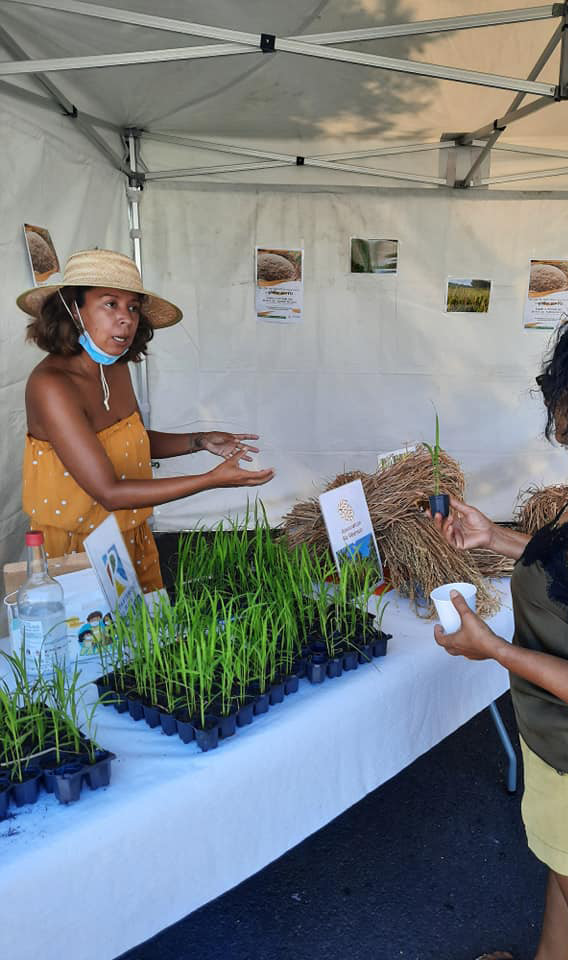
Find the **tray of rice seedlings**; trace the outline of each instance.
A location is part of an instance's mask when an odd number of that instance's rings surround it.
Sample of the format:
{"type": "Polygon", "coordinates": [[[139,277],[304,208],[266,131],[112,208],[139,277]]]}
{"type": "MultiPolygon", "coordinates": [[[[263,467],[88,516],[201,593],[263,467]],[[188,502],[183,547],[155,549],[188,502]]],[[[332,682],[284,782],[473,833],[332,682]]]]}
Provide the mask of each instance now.
{"type": "Polygon", "coordinates": [[[25,657],[15,653],[10,655],[3,654],[10,669],[9,678],[0,682],[0,819],[6,816],[11,802],[17,807],[37,802],[41,790],[54,794],[62,804],[78,800],[85,781],[92,790],[110,784],[110,765],[115,755],[101,748],[95,738],[94,720],[97,703],[87,708],[84,697],[86,684],[81,685],[79,667],[66,670],[56,665],[47,677],[40,672],[31,680],[26,671],[25,657]]]}

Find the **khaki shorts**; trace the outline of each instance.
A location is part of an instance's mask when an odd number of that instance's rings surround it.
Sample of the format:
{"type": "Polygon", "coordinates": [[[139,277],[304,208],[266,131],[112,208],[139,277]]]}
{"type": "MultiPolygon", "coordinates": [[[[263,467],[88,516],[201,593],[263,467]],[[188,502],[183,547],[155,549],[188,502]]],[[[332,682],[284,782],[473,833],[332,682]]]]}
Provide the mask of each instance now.
{"type": "Polygon", "coordinates": [[[560,774],[531,750],[520,737],[524,766],[524,775],[525,787],[521,810],[529,847],[535,856],[555,872],[568,877],[568,774],[560,774]]]}

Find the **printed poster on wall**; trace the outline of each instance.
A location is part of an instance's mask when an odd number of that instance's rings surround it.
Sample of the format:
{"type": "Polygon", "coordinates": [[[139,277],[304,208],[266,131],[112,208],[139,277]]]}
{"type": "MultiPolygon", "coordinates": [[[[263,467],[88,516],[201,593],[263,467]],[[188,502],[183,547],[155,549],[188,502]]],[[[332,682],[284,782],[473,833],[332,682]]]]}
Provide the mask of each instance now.
{"type": "Polygon", "coordinates": [[[111,611],[117,610],[124,617],[131,606],[135,606],[138,598],[144,596],[115,516],[111,513],[84,541],[84,546],[92,566],[96,574],[111,611]]]}
{"type": "Polygon", "coordinates": [[[529,282],[524,314],[524,328],[552,330],[561,322],[568,320],[568,260],[554,260],[530,260],[530,267],[529,282]]]}
{"type": "Polygon", "coordinates": [[[49,282],[56,282],[60,279],[59,275],[60,267],[57,255],[49,231],[45,228],[24,223],[24,234],[34,285],[39,285],[49,282]]]}
{"type": "Polygon", "coordinates": [[[384,580],[382,564],[361,480],[358,479],[320,494],[319,500],[331,547],[338,571],[344,559],[358,558],[371,561],[377,569],[377,584],[382,584],[384,580]]]}
{"type": "Polygon", "coordinates": [[[257,246],[255,250],[255,306],[257,320],[280,323],[297,323],[303,321],[303,249],[278,249],[257,246]]]}

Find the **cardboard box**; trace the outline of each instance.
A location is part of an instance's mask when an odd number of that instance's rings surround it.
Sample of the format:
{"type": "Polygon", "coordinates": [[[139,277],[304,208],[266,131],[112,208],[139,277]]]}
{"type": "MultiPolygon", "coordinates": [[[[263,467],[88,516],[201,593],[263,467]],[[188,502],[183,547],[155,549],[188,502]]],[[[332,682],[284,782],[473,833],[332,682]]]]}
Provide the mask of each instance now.
{"type": "MultiPolygon", "coordinates": [[[[53,577],[82,570],[90,567],[88,556],[84,551],[55,558],[48,559],[48,573],[53,577]]],[[[27,566],[25,561],[5,564],[3,568],[5,593],[7,595],[17,590],[26,579],[27,566]]]]}

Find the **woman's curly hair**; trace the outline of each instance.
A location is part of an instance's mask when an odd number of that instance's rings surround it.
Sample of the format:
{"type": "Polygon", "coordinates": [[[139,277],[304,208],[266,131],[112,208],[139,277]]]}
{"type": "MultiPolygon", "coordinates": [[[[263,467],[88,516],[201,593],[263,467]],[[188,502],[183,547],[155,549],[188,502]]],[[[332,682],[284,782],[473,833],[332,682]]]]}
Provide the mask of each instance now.
{"type": "MultiPolygon", "coordinates": [[[[84,304],[86,291],[94,288],[78,286],[80,287],[66,287],[50,296],[45,302],[38,318],[34,318],[27,326],[26,340],[34,343],[41,349],[51,354],[69,356],[80,354],[82,348],[79,342],[80,331],[62,302],[62,297],[70,308],[74,301],[80,309],[84,304]]],[[[147,345],[154,335],[153,328],[143,312],[144,297],[140,297],[141,305],[138,327],[133,341],[126,354],[119,358],[119,362],[140,362],[147,351],[147,345]]]]}
{"type": "MultiPolygon", "coordinates": [[[[558,412],[568,410],[568,324],[562,323],[559,327],[557,334],[549,353],[544,359],[540,375],[536,377],[536,381],[541,390],[547,413],[547,421],[545,429],[545,436],[550,441],[555,434],[557,425],[556,421],[558,412]]],[[[563,439],[568,442],[568,425],[564,432],[563,439]]]]}

